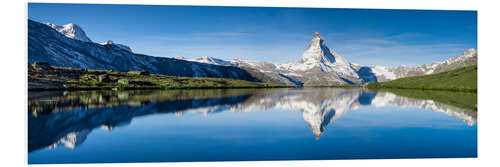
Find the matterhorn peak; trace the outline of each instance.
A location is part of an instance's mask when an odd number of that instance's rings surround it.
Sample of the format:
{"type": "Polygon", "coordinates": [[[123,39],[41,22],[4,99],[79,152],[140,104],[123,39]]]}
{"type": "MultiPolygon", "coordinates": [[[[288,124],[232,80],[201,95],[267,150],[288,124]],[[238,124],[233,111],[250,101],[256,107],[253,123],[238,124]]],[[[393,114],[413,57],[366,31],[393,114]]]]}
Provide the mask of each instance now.
{"type": "Polygon", "coordinates": [[[278,68],[283,71],[295,72],[299,71],[312,72],[318,71],[324,73],[330,73],[334,75],[338,76],[339,83],[343,82],[352,83],[360,83],[359,77],[356,71],[352,66],[345,58],[331,50],[327,47],[325,41],[318,32],[315,32],[307,48],[303,53],[300,61],[295,63],[287,63],[278,65],[278,68]]]}
{"type": "Polygon", "coordinates": [[[79,26],[75,24],[71,23],[61,26],[56,25],[51,23],[45,23],[46,25],[50,27],[69,38],[86,42],[93,42],[87,36],[83,29],[79,26]]]}
{"type": "Polygon", "coordinates": [[[320,34],[318,32],[314,32],[313,37],[317,38],[321,38],[320,34]]]}
{"type": "Polygon", "coordinates": [[[332,50],[331,50],[326,46],[326,42],[323,39],[318,32],[315,32],[306,50],[302,55],[302,57],[301,62],[307,64],[338,64],[347,65],[349,64],[347,60],[341,56],[337,54],[332,50]]]}
{"type": "Polygon", "coordinates": [[[323,40],[318,32],[313,33],[313,37],[310,42],[307,49],[304,52],[302,56],[302,62],[316,63],[325,61],[326,60],[329,62],[333,62],[335,61],[329,50],[326,46],[326,44],[324,40],[323,40]]]}

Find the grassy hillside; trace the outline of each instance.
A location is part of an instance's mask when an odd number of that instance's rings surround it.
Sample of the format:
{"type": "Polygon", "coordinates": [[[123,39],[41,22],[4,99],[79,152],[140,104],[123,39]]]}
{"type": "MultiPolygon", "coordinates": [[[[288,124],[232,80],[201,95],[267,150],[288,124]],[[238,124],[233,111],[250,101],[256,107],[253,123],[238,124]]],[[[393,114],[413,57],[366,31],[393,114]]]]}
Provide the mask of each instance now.
{"type": "Polygon", "coordinates": [[[288,87],[280,84],[252,82],[232,79],[214,78],[204,78],[178,77],[154,74],[150,74],[138,72],[120,72],[109,70],[87,70],[71,68],[55,67],[54,66],[41,68],[29,65],[28,72],[28,90],[42,90],[75,89],[189,89],[212,88],[255,88],[288,87]]]}
{"type": "Polygon", "coordinates": [[[402,78],[390,81],[377,83],[369,83],[364,87],[371,88],[383,88],[406,89],[436,90],[462,91],[467,92],[477,92],[477,66],[475,65],[435,74],[402,78]]]}

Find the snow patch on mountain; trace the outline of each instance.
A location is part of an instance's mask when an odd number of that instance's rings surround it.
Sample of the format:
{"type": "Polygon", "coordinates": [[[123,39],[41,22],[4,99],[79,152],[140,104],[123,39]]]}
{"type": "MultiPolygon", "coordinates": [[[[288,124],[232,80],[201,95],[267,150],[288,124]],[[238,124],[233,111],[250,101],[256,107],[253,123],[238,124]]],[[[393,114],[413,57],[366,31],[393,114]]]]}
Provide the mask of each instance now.
{"type": "Polygon", "coordinates": [[[34,63],[35,61],[46,62],[54,66],[95,69],[112,70],[120,71],[124,72],[136,70],[144,70],[156,74],[187,77],[204,77],[237,79],[258,82],[259,80],[252,76],[247,71],[231,66],[221,66],[163,57],[155,57],[141,54],[133,53],[130,47],[109,41],[104,43],[86,42],[91,40],[86,38],[82,29],[72,23],[67,26],[59,26],[51,24],[45,24],[30,20],[28,20],[28,63],[34,63]]]}
{"type": "Polygon", "coordinates": [[[50,23],[46,23],[44,24],[54,29],[60,33],[64,35],[69,38],[86,42],[93,42],[87,36],[86,34],[81,27],[77,25],[72,23],[61,26],[50,23]]]}
{"type": "Polygon", "coordinates": [[[115,43],[111,40],[109,40],[107,41],[99,44],[104,45],[113,45],[119,48],[120,49],[127,51],[131,53],[133,53],[132,49],[128,46],[121,44],[115,43]]]}
{"type": "Polygon", "coordinates": [[[215,58],[208,56],[202,56],[204,57],[193,59],[184,59],[186,60],[196,62],[209,64],[225,66],[232,66],[233,64],[231,62],[216,58],[215,58]]]}
{"type": "Polygon", "coordinates": [[[372,72],[378,76],[382,76],[388,79],[388,80],[392,80],[397,79],[397,77],[395,73],[391,71],[389,71],[390,69],[386,67],[382,66],[373,66],[372,68],[372,72]]]}

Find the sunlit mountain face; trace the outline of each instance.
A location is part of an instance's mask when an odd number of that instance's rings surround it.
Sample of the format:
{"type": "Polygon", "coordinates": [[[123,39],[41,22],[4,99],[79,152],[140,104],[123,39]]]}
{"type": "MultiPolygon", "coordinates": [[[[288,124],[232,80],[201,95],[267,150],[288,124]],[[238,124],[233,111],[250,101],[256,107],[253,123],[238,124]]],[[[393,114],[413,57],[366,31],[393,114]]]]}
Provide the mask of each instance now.
{"type": "Polygon", "coordinates": [[[308,88],[304,89],[256,89],[206,90],[172,90],[164,91],[154,90],[132,91],[87,91],[65,92],[29,92],[28,109],[29,113],[28,122],[28,146],[29,152],[45,148],[52,149],[62,146],[72,149],[76,148],[83,143],[91,132],[97,129],[102,129],[113,131],[116,126],[127,126],[137,117],[153,116],[157,114],[175,114],[177,119],[183,119],[183,115],[187,113],[199,113],[206,116],[222,112],[232,112],[236,114],[243,112],[272,112],[276,110],[294,112],[300,115],[310,128],[313,137],[317,140],[342,117],[363,107],[381,108],[385,107],[416,108],[440,112],[461,120],[468,126],[473,126],[477,119],[477,112],[469,108],[459,107],[432,100],[417,99],[401,96],[388,92],[376,92],[356,88],[350,89],[322,88],[308,88]]]}

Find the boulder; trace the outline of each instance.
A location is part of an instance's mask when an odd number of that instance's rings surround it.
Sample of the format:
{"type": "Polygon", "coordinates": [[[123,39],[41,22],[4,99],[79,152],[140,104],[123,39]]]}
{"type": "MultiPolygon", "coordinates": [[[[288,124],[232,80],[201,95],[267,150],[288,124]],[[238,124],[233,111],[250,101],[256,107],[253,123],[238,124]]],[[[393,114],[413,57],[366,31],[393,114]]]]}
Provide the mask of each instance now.
{"type": "Polygon", "coordinates": [[[129,71],[128,74],[135,75],[148,75],[151,74],[147,71],[129,71]]]}
{"type": "Polygon", "coordinates": [[[49,63],[45,62],[41,62],[35,61],[37,62],[34,62],[32,66],[33,66],[33,68],[40,70],[51,70],[53,69],[49,63]]]}
{"type": "Polygon", "coordinates": [[[120,84],[129,84],[129,80],[127,79],[119,79],[117,82],[120,84]]]}

